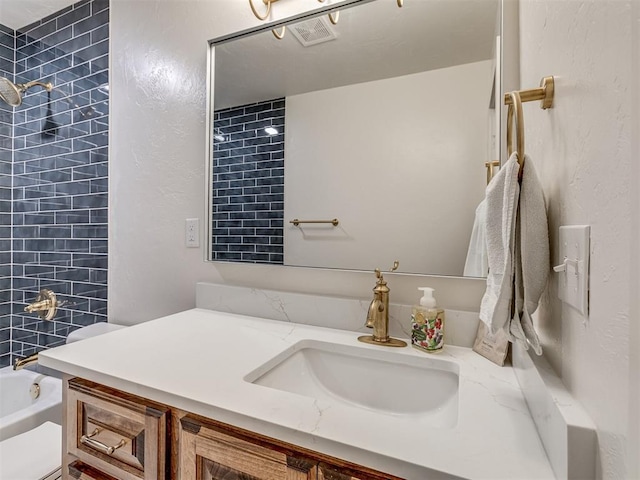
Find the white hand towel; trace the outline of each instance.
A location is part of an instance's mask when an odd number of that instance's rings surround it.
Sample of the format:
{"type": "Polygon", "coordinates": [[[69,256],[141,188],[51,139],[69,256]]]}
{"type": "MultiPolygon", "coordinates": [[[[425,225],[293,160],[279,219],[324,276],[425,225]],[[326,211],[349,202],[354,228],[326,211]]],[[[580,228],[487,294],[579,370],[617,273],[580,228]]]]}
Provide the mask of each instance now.
{"type": "Polygon", "coordinates": [[[514,153],[491,181],[486,190],[487,211],[486,234],[489,271],[487,278],[487,287],[481,303],[480,312],[480,318],[488,327],[493,335],[507,326],[511,318],[511,305],[513,297],[513,293],[515,266],[515,237],[516,217],[520,190],[518,180],[519,165],[517,161],[517,153],[514,153]]]}
{"type": "Polygon", "coordinates": [[[475,213],[475,218],[463,272],[463,276],[476,277],[486,277],[488,272],[488,264],[486,240],[486,199],[483,199],[478,206],[475,213]]]}
{"type": "Polygon", "coordinates": [[[548,224],[544,194],[533,164],[529,157],[525,156],[522,178],[518,214],[516,222],[516,268],[514,293],[515,297],[515,311],[508,331],[528,349],[528,344],[532,346],[536,354],[541,355],[542,351],[533,324],[531,316],[538,307],[539,300],[546,286],[550,269],[550,254],[548,228],[548,224]]]}

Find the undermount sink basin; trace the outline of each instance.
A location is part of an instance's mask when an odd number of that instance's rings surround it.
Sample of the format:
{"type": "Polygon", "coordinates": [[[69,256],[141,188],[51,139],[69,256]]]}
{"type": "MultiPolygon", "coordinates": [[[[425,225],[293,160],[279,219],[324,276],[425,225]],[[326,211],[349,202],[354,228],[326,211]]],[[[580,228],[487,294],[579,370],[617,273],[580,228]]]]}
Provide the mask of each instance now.
{"type": "Polygon", "coordinates": [[[402,354],[379,347],[375,349],[310,340],[302,340],[246,376],[245,381],[255,384],[317,399],[345,404],[386,414],[428,417],[431,426],[452,427],[457,423],[459,378],[459,367],[455,363],[427,356],[422,357],[402,354]]]}

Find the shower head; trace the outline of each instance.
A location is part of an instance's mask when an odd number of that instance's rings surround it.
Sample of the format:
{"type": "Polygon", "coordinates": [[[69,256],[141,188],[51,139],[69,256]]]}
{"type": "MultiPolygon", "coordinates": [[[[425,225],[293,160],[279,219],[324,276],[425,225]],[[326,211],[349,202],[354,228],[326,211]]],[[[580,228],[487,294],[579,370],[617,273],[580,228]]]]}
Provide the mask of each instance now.
{"type": "Polygon", "coordinates": [[[0,81],[0,98],[9,105],[15,107],[20,105],[22,100],[21,93],[15,84],[14,84],[7,79],[1,76],[0,81]]]}
{"type": "Polygon", "coordinates": [[[6,78],[4,77],[0,77],[0,98],[9,105],[13,107],[16,107],[20,105],[22,101],[22,94],[32,86],[40,86],[44,88],[49,92],[53,89],[53,85],[50,83],[45,83],[37,81],[32,81],[25,84],[15,84],[6,78]]]}

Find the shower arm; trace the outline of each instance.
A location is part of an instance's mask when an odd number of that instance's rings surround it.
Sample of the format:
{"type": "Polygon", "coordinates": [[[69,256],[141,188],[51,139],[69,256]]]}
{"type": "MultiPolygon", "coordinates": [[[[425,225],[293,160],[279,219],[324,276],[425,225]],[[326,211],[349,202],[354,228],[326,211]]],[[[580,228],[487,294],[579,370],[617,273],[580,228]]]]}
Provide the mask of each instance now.
{"type": "Polygon", "coordinates": [[[16,87],[22,92],[24,92],[30,88],[34,86],[40,86],[47,90],[47,92],[51,92],[53,88],[53,84],[50,82],[46,83],[38,81],[30,81],[30,82],[23,84],[16,84],[16,87]]]}

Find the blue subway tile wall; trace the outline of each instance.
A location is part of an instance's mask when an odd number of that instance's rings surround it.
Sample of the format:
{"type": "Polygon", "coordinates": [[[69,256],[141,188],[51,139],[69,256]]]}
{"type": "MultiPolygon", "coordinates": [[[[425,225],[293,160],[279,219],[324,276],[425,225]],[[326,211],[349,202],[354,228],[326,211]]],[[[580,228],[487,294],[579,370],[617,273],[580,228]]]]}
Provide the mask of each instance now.
{"type": "Polygon", "coordinates": [[[284,172],[284,138],[285,98],[280,98],[267,101],[214,111],[213,156],[212,256],[212,260],[257,263],[283,264],[284,172]],[[270,134],[264,130],[272,126],[278,132],[270,134]]]}
{"type": "MultiPolygon", "coordinates": [[[[11,201],[11,190],[12,134],[13,130],[12,113],[13,109],[4,102],[0,101],[0,367],[10,364],[11,331],[11,201]]],[[[0,76],[12,80],[14,75],[15,35],[14,31],[0,24],[0,76]]]]}
{"type": "Polygon", "coordinates": [[[36,80],[53,83],[54,87],[50,93],[36,85],[27,91],[20,106],[13,111],[13,236],[11,350],[13,357],[29,355],[44,348],[62,344],[70,332],[78,327],[107,320],[107,222],[108,108],[109,0],[84,0],[15,32],[15,82],[20,83],[36,80]],[[34,300],[40,289],[52,289],[64,303],[52,322],[40,321],[36,314],[24,313],[23,308],[34,300]]]}

